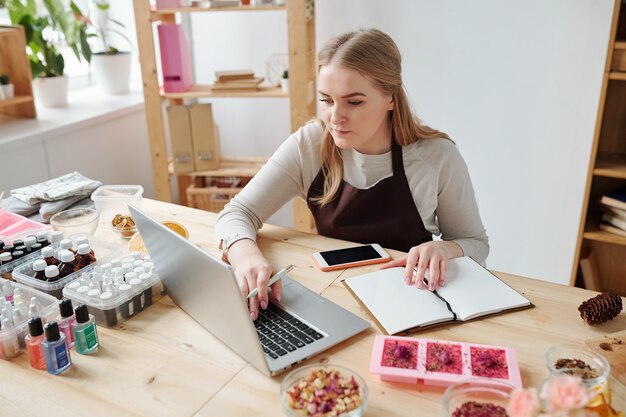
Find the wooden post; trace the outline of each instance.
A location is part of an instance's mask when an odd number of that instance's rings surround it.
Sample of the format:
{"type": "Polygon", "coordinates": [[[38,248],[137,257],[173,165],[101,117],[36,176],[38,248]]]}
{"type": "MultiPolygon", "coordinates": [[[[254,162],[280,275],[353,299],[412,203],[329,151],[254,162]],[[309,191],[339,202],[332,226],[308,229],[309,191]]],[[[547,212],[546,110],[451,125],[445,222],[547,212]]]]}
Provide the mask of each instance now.
{"type": "MultiPolygon", "coordinates": [[[[316,68],[315,27],[314,0],[287,0],[287,15],[289,62],[290,105],[291,119],[291,130],[294,131],[311,119],[316,116],[316,68]]],[[[313,218],[305,202],[297,197],[293,200],[294,210],[294,229],[306,232],[316,232],[313,218]]]]}
{"type": "MultiPolygon", "coordinates": [[[[172,198],[168,168],[166,141],[162,108],[162,101],[159,91],[151,16],[149,0],[135,0],[134,4],[138,46],[142,74],[145,110],[149,139],[155,196],[157,200],[171,202],[172,198]]],[[[165,17],[173,19],[174,15],[165,17]]]]}

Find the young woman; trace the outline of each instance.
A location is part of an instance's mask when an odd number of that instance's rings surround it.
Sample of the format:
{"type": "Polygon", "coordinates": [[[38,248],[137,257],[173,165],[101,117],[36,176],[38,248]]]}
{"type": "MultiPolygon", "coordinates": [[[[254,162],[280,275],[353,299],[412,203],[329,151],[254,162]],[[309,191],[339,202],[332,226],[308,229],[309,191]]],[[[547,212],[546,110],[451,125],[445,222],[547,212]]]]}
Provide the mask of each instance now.
{"type": "MultiPolygon", "coordinates": [[[[370,29],[345,33],[330,40],[319,52],[318,82],[321,120],[308,123],[290,136],[254,178],[220,213],[216,226],[216,234],[225,257],[232,265],[244,299],[250,290],[258,287],[258,296],[251,299],[249,305],[252,319],[256,320],[259,306],[265,310],[268,302],[267,286],[273,270],[255,243],[256,233],[266,219],[294,196],[305,198],[314,216],[319,234],[364,243],[378,243],[385,247],[408,252],[407,256],[388,263],[384,267],[405,266],[407,286],[414,283],[419,288],[425,288],[424,273],[429,272],[429,290],[445,284],[447,259],[468,255],[483,264],[489,252],[488,238],[480,217],[467,167],[455,145],[446,134],[421,124],[410,108],[401,77],[401,56],[393,40],[380,30],[370,29]],[[442,240],[433,242],[432,235],[441,235],[442,240]]],[[[272,295],[280,301],[282,287],[279,280],[272,287],[272,295]]]]}

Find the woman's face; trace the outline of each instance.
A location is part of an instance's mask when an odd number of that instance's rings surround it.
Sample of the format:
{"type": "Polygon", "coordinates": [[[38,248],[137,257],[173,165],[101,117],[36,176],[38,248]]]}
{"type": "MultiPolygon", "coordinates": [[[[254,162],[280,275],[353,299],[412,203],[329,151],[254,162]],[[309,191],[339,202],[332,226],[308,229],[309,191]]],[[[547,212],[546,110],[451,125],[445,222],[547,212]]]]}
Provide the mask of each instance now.
{"type": "Polygon", "coordinates": [[[357,71],[337,65],[332,64],[323,66],[319,70],[318,80],[320,107],[320,112],[323,120],[329,129],[336,145],[342,149],[354,149],[361,153],[368,154],[381,154],[390,150],[391,142],[391,132],[389,124],[388,112],[393,109],[393,102],[392,95],[384,93],[376,86],[357,71]]]}

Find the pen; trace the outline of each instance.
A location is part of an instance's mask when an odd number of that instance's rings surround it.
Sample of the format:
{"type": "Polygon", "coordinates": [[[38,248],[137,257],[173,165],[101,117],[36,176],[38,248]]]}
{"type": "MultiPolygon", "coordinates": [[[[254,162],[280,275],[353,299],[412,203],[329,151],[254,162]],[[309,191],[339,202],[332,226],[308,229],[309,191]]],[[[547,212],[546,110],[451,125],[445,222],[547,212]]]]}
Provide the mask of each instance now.
{"type": "MultiPolygon", "coordinates": [[[[280,279],[295,267],[292,263],[291,265],[288,266],[279,271],[271,277],[268,283],[268,287],[270,286],[280,279]]],[[[249,299],[255,297],[258,293],[258,288],[255,288],[248,294],[247,298],[249,299]]]]}

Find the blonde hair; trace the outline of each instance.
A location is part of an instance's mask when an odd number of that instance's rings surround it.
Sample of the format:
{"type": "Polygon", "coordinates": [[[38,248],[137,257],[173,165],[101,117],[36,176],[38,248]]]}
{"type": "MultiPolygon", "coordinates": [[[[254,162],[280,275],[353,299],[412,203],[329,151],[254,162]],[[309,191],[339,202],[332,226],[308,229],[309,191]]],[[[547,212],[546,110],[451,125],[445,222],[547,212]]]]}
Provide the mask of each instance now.
{"type": "MultiPolygon", "coordinates": [[[[411,110],[401,77],[401,55],[394,41],[385,33],[376,29],[364,29],[344,33],[328,41],[318,53],[318,71],[324,65],[335,64],[357,71],[376,85],[383,93],[392,95],[394,104],[393,109],[389,113],[392,136],[400,146],[406,146],[421,139],[438,138],[449,138],[447,134],[422,124],[411,110]]],[[[339,189],[343,176],[343,163],[340,150],[335,144],[327,126],[324,125],[324,134],[322,144],[322,169],[325,176],[323,195],[312,200],[322,206],[333,200],[339,189]]]]}

